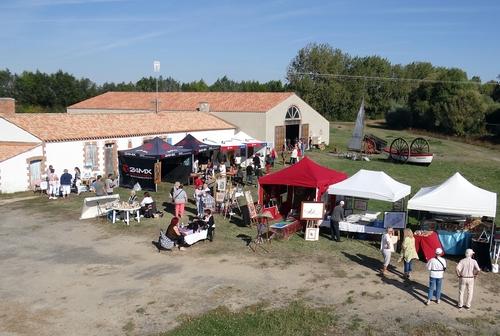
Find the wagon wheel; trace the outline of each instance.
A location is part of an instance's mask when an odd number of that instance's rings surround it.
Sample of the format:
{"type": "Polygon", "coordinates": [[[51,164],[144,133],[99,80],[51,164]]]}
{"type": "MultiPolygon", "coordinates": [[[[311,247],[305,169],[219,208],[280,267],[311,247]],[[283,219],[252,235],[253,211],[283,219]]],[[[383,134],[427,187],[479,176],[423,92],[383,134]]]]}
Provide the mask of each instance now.
{"type": "Polygon", "coordinates": [[[407,141],[402,138],[397,138],[391,143],[390,148],[390,158],[396,161],[405,162],[409,159],[410,148],[407,142],[407,141]]]}
{"type": "Polygon", "coordinates": [[[410,147],[410,151],[413,155],[413,153],[417,154],[426,153],[430,153],[430,149],[429,144],[427,140],[421,137],[414,139],[411,143],[410,147]]]}
{"type": "Polygon", "coordinates": [[[365,138],[363,142],[363,152],[366,154],[372,154],[376,153],[376,145],[373,139],[367,138],[365,138]]]}

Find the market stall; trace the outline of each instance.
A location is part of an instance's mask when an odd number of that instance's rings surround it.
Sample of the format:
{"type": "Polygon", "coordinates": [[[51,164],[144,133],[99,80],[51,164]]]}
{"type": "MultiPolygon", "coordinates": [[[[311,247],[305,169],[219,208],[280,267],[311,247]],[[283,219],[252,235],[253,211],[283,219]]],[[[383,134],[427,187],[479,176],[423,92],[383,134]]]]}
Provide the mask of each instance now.
{"type": "Polygon", "coordinates": [[[210,144],[202,142],[197,139],[191,134],[188,134],[181,140],[174,145],[179,148],[188,149],[192,151],[192,161],[198,160],[199,164],[205,164],[211,159],[214,152],[220,148],[220,145],[214,144],[210,144]]]}
{"type": "Polygon", "coordinates": [[[191,169],[192,162],[191,159],[191,149],[186,149],[173,146],[164,141],[161,138],[157,137],[140,146],[129,150],[118,151],[118,156],[120,176],[120,186],[129,188],[133,187],[135,183],[139,183],[142,189],[154,191],[156,188],[156,182],[163,181],[167,181],[171,182],[180,181],[187,184],[191,169]]]}
{"type": "Polygon", "coordinates": [[[319,165],[307,157],[304,158],[295,164],[279,171],[262,177],[258,179],[259,204],[268,205],[277,205],[284,219],[291,212],[298,215],[302,201],[320,201],[325,193],[329,185],[345,180],[348,176],[345,173],[330,169],[319,165]]]}
{"type": "MultiPolygon", "coordinates": [[[[379,171],[374,171],[361,169],[357,173],[345,180],[328,186],[328,193],[332,195],[343,196],[345,204],[344,208],[347,215],[346,221],[339,222],[340,231],[380,234],[384,232],[386,227],[403,228],[406,226],[406,214],[404,201],[411,191],[411,187],[395,180],[383,172],[379,171]],[[384,213],[384,221],[378,220],[378,216],[382,213],[368,210],[368,199],[384,201],[393,203],[392,210],[384,213]]],[[[321,226],[330,227],[330,220],[322,222],[321,226]]]]}
{"type": "Polygon", "coordinates": [[[239,142],[243,143],[245,146],[245,155],[243,157],[246,159],[252,158],[253,154],[260,153],[263,158],[265,155],[265,150],[267,143],[263,141],[258,140],[250,136],[241,130],[240,132],[236,133],[232,139],[239,142]]]}
{"type": "MultiPolygon", "coordinates": [[[[469,245],[476,251],[476,258],[484,250],[489,251],[494,235],[494,219],[496,215],[497,199],[497,194],[483,189],[472,184],[457,172],[439,186],[421,188],[408,203],[408,209],[423,211],[427,212],[421,223],[422,228],[432,231],[436,230],[446,253],[451,254],[462,254],[469,245]],[[459,245],[452,243],[458,241],[459,245]]],[[[485,268],[491,269],[491,262],[488,257],[477,261],[485,268]]]]}

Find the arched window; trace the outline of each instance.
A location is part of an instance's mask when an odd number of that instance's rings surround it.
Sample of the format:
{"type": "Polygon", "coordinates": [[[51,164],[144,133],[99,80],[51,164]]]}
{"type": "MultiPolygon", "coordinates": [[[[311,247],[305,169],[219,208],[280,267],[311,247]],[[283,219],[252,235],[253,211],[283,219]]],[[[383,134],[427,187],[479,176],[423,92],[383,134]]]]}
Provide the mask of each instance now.
{"type": "Polygon", "coordinates": [[[301,120],[300,111],[297,106],[293,105],[289,107],[286,114],[285,120],[301,120]]]}

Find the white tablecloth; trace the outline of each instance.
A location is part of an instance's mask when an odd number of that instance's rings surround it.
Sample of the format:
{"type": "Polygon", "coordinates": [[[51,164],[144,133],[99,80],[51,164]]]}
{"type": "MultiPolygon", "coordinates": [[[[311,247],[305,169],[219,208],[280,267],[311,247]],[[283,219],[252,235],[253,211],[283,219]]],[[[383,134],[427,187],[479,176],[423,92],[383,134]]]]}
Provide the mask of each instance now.
{"type": "Polygon", "coordinates": [[[189,245],[191,245],[201,240],[203,240],[207,239],[208,234],[208,230],[201,230],[198,232],[193,233],[185,236],[184,237],[185,242],[189,245]]]}
{"type": "MultiPolygon", "coordinates": [[[[342,221],[340,222],[339,223],[339,227],[340,231],[354,232],[363,233],[377,234],[381,234],[385,233],[385,229],[371,226],[363,225],[365,224],[351,223],[346,221],[342,221]]],[[[324,220],[320,225],[320,226],[325,227],[330,227],[330,221],[326,220],[324,220]]]]}

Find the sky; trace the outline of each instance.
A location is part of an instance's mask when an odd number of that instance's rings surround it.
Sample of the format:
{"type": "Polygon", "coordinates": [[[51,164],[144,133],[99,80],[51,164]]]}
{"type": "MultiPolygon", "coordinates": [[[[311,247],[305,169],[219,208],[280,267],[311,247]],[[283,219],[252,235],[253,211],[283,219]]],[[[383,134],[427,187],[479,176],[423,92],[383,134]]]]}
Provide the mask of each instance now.
{"type": "Polygon", "coordinates": [[[170,76],[182,82],[204,79],[208,84],[225,75],[234,80],[285,80],[287,66],[300,49],[312,42],[329,44],[353,56],[377,55],[386,58],[393,64],[405,64],[415,61],[427,61],[439,66],[463,68],[470,77],[479,76],[484,81],[495,79],[500,73],[500,38],[498,20],[500,12],[500,1],[428,0],[289,0],[214,0],[210,1],[130,0],[0,0],[0,69],[9,68],[12,72],[33,71],[54,72],[61,69],[78,77],[86,77],[98,83],[108,82],[135,81],[144,76],[154,76],[153,60],[161,61],[160,74],[165,77],[170,76]]]}

